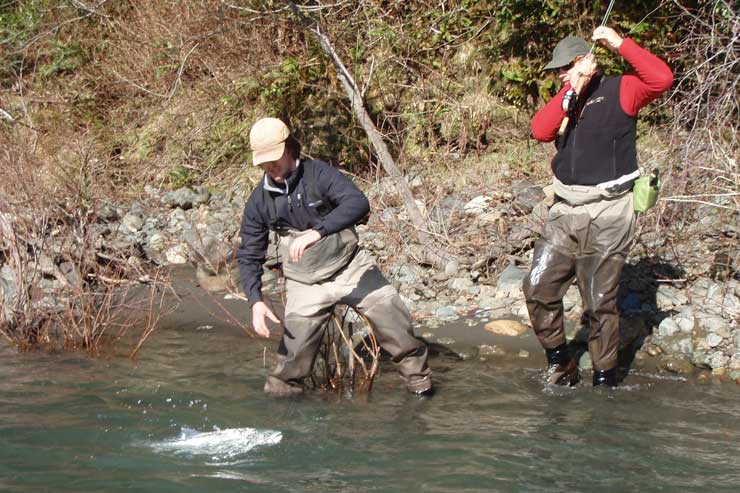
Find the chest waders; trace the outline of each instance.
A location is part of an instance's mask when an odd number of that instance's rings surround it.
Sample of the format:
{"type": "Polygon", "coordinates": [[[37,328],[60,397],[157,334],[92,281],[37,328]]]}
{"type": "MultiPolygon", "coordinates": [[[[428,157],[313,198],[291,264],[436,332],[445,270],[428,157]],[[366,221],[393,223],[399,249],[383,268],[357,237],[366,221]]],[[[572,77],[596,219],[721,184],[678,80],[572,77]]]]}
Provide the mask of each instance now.
{"type": "MultiPolygon", "coordinates": [[[[267,190],[263,190],[264,198],[268,213],[270,230],[274,232],[273,239],[278,258],[281,263],[284,277],[305,284],[315,284],[330,278],[349,263],[357,252],[359,239],[354,226],[326,236],[306,249],[301,259],[297,263],[290,260],[289,249],[294,240],[311,230],[301,231],[279,226],[275,199],[267,190]]],[[[302,208],[309,204],[317,204],[316,211],[319,218],[323,218],[333,210],[331,204],[319,192],[316,183],[316,168],[311,161],[306,161],[301,164],[304,173],[298,186],[304,188],[304,199],[308,204],[301,204],[302,208]]],[[[293,199],[289,193],[286,197],[291,208],[293,199]]]]}

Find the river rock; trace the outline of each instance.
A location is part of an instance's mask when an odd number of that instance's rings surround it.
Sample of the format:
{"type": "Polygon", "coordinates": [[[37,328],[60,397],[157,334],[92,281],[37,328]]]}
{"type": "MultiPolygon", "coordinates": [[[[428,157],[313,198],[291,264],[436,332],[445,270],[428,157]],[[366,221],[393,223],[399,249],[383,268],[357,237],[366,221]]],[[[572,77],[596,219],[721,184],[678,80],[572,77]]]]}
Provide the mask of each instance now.
{"type": "Polygon", "coordinates": [[[391,268],[391,275],[392,279],[398,282],[405,284],[413,284],[417,282],[420,278],[420,274],[415,267],[409,264],[402,264],[399,266],[395,266],[391,268]]]}
{"type": "Polygon", "coordinates": [[[694,368],[691,362],[687,359],[683,357],[677,356],[669,356],[664,359],[661,363],[661,368],[672,373],[684,375],[693,373],[694,368]]]}
{"type": "Polygon", "coordinates": [[[161,200],[162,203],[171,207],[178,207],[185,210],[190,209],[199,205],[207,203],[210,197],[210,194],[205,187],[196,187],[192,188],[188,187],[183,187],[175,191],[171,192],[164,195],[161,200]]]}
{"type": "Polygon", "coordinates": [[[688,303],[688,299],[682,291],[676,289],[671,286],[662,284],[658,286],[656,294],[656,304],[657,308],[664,311],[668,311],[685,304],[688,303]]]}
{"type": "Polygon", "coordinates": [[[488,196],[477,196],[471,200],[463,206],[463,211],[468,214],[474,215],[478,215],[482,214],[490,209],[489,204],[493,199],[488,196]]]}
{"type": "Polygon", "coordinates": [[[447,284],[448,288],[454,291],[459,292],[463,291],[468,292],[469,289],[475,285],[469,278],[465,277],[456,278],[449,280],[447,284]]]}
{"type": "Polygon", "coordinates": [[[457,312],[455,307],[451,306],[440,306],[435,309],[434,313],[436,317],[448,320],[457,318],[458,316],[457,312]]]}
{"type": "Polygon", "coordinates": [[[155,232],[150,236],[148,237],[147,242],[148,247],[154,251],[159,252],[163,251],[166,246],[166,239],[164,235],[160,232],[155,232]]]}
{"type": "Polygon", "coordinates": [[[106,202],[101,205],[96,211],[98,219],[105,222],[113,222],[119,220],[120,216],[116,207],[111,204],[106,202]]]}
{"type": "Polygon", "coordinates": [[[529,214],[539,202],[545,199],[545,194],[542,189],[542,188],[526,180],[516,180],[511,184],[514,197],[513,203],[523,214],[529,214]]]}
{"type": "Polygon", "coordinates": [[[231,244],[226,242],[220,241],[217,237],[207,234],[198,234],[197,230],[187,230],[183,236],[190,250],[190,258],[199,266],[214,275],[219,273],[225,266],[229,264],[234,254],[231,244]]]}
{"type": "Polygon", "coordinates": [[[691,333],[695,329],[696,325],[696,321],[693,310],[689,307],[683,307],[679,313],[671,318],[676,322],[680,329],[684,333],[691,333]]]}
{"type": "Polygon", "coordinates": [[[188,222],[188,218],[186,212],[181,208],[175,208],[169,213],[167,222],[167,226],[168,230],[172,233],[178,232],[182,230],[184,225],[188,222]]]}
{"type": "Polygon", "coordinates": [[[502,348],[496,345],[491,345],[483,344],[478,346],[479,351],[479,355],[484,356],[502,356],[506,355],[506,351],[502,348]]]}
{"type": "Polygon", "coordinates": [[[719,335],[715,333],[711,333],[709,334],[708,334],[705,340],[708,347],[713,348],[715,348],[721,344],[723,340],[723,338],[719,335]]]}
{"type": "Polygon", "coordinates": [[[582,300],[579,289],[576,284],[572,284],[568,289],[563,299],[564,312],[569,312],[576,307],[582,307],[582,300]]]}
{"type": "Polygon", "coordinates": [[[725,367],[729,362],[730,358],[721,351],[715,351],[717,352],[710,353],[708,357],[708,363],[713,369],[725,367]]]}
{"type": "Polygon", "coordinates": [[[740,352],[739,352],[735,354],[734,354],[728,363],[728,368],[731,370],[740,370],[740,352]]]}
{"type": "Polygon", "coordinates": [[[714,315],[708,315],[710,316],[699,318],[699,326],[703,329],[710,333],[716,334],[723,338],[729,338],[731,333],[731,328],[728,322],[720,316],[714,315]]]}
{"type": "Polygon", "coordinates": [[[185,244],[180,244],[172,247],[165,251],[165,257],[168,263],[173,264],[183,264],[187,263],[188,259],[188,248],[185,244]]]}
{"type": "Polygon", "coordinates": [[[520,322],[515,320],[509,320],[504,319],[500,320],[494,320],[485,324],[485,329],[490,332],[500,335],[509,336],[517,336],[521,335],[527,331],[528,327],[520,322]]]}
{"type": "Polygon", "coordinates": [[[451,277],[457,275],[460,269],[460,264],[458,260],[457,259],[453,259],[449,261],[448,261],[445,267],[444,271],[447,276],[451,277]]]}
{"type": "Polygon", "coordinates": [[[138,213],[130,212],[123,217],[122,222],[122,226],[128,231],[134,233],[140,230],[144,224],[144,219],[142,215],[138,213]]]}
{"type": "Polygon", "coordinates": [[[500,273],[496,286],[496,297],[507,297],[511,296],[516,297],[522,296],[522,285],[524,277],[528,274],[528,270],[519,268],[512,264],[510,264],[500,273]]]}
{"type": "Polygon", "coordinates": [[[592,359],[590,353],[586,350],[579,359],[578,363],[578,367],[582,370],[591,370],[593,367],[592,359]]]}
{"type": "Polygon", "coordinates": [[[664,337],[669,337],[681,332],[681,328],[679,326],[675,321],[670,318],[666,318],[661,321],[658,327],[657,332],[659,336],[664,337]]]}

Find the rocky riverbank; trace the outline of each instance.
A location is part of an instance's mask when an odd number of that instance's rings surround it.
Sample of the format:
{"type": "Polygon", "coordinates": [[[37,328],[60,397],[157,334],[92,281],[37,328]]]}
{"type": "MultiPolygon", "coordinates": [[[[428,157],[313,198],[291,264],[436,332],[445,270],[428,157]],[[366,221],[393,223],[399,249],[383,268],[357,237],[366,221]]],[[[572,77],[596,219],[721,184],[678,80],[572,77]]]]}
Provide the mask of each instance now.
{"type": "MultiPolygon", "coordinates": [[[[427,337],[442,344],[454,344],[455,334],[436,337],[434,329],[454,321],[462,328],[483,323],[488,331],[513,338],[531,331],[521,287],[531,260],[531,248],[547,211],[543,188],[527,181],[516,181],[504,193],[470,196],[448,196],[426,213],[448,228],[445,240],[449,246],[467,245],[460,257],[439,270],[414,262],[412,245],[401,248],[397,239],[404,220],[401,207],[376,208],[369,224],[358,227],[362,245],[374,253],[412,311],[427,337]]],[[[620,363],[626,368],[643,363],[663,371],[685,375],[697,372],[740,382],[740,332],[737,328],[737,318],[740,313],[740,286],[729,266],[713,279],[708,276],[717,271],[707,267],[687,273],[668,261],[647,256],[644,249],[636,249],[626,266],[620,287],[619,302],[622,316],[620,363]]],[[[92,232],[101,251],[125,252],[129,263],[152,263],[160,266],[193,264],[201,288],[233,298],[240,296],[233,256],[238,244],[238,229],[245,199],[244,193],[210,193],[205,187],[185,187],[168,193],[148,186],[147,196],[125,207],[109,204],[98,207],[98,220],[92,232]]],[[[574,284],[564,298],[568,336],[582,368],[589,369],[591,364],[586,347],[588,330],[583,325],[580,295],[574,284]]],[[[79,283],[69,266],[55,264],[51,257],[32,265],[42,281],[37,288],[46,292],[45,303],[53,302],[55,291],[70,283],[79,283]]],[[[394,192],[387,182],[382,182],[368,193],[374,204],[387,202],[394,192]]],[[[12,298],[16,283],[6,266],[0,272],[0,287],[6,300],[12,298]]],[[[480,355],[495,354],[497,349],[486,344],[480,346],[480,355]]],[[[640,240],[657,241],[645,232],[640,240]]]]}

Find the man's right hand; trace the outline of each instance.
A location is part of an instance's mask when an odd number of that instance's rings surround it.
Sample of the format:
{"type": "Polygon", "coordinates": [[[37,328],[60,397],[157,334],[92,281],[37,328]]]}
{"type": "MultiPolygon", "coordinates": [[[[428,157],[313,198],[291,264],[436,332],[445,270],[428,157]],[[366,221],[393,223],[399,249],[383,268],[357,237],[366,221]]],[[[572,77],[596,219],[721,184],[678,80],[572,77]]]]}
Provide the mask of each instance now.
{"type": "Polygon", "coordinates": [[[588,54],[578,60],[568,72],[569,80],[572,87],[576,89],[577,92],[588,83],[597,70],[597,64],[593,54],[588,54]]]}
{"type": "Polygon", "coordinates": [[[253,327],[257,334],[263,337],[269,337],[270,333],[265,320],[266,317],[276,323],[280,323],[280,321],[263,301],[257,301],[252,307],[252,321],[253,327]]]}

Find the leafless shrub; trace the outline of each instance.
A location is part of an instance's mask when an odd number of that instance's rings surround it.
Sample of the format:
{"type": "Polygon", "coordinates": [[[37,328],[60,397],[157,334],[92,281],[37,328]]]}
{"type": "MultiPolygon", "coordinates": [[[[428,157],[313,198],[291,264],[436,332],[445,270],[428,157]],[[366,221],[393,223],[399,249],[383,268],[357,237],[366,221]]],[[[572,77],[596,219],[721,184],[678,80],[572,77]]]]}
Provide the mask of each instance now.
{"type": "Polygon", "coordinates": [[[736,4],[722,0],[701,3],[697,9],[690,9],[674,1],[681,11],[680,18],[686,34],[672,47],[676,58],[687,64],[676,75],[676,84],[670,100],[674,107],[673,132],[672,140],[682,169],[675,174],[674,195],[664,198],[669,201],[699,203],[739,211],[740,171],[738,164],[740,117],[740,16],[736,4]]]}
{"type": "Polygon", "coordinates": [[[46,348],[66,348],[83,349],[93,354],[97,353],[110,341],[120,339],[130,328],[140,324],[143,331],[135,353],[156,325],[163,292],[162,274],[132,262],[129,253],[106,245],[102,232],[106,228],[97,221],[95,191],[87,183],[73,180],[71,174],[51,179],[38,173],[39,164],[26,140],[25,131],[15,129],[0,137],[0,175],[5,177],[0,186],[0,322],[0,334],[11,343],[23,349],[46,348]]]}

